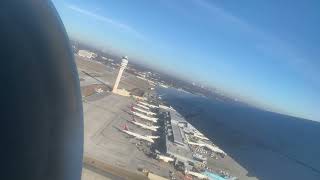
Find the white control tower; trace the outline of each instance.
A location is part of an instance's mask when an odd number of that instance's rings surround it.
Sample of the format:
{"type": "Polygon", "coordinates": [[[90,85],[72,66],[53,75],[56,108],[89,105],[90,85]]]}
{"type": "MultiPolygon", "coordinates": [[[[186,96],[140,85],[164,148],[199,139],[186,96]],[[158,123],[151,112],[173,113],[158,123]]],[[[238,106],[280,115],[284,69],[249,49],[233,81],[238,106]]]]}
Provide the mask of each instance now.
{"type": "Polygon", "coordinates": [[[128,59],[126,55],[125,57],[122,57],[122,61],[120,67],[119,72],[114,85],[112,92],[115,93],[116,93],[118,87],[122,74],[128,63],[128,59]]]}

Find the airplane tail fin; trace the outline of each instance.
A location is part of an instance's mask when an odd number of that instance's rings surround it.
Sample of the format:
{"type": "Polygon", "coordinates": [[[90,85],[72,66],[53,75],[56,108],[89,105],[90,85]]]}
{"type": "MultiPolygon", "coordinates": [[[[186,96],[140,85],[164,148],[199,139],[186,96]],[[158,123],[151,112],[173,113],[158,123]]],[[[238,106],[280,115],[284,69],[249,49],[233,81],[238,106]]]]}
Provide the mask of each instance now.
{"type": "Polygon", "coordinates": [[[129,114],[130,115],[132,115],[132,112],[128,111],[129,110],[122,109],[122,111],[129,114]]]}
{"type": "Polygon", "coordinates": [[[124,130],[128,131],[129,129],[126,123],[123,128],[123,130],[124,130]]]}

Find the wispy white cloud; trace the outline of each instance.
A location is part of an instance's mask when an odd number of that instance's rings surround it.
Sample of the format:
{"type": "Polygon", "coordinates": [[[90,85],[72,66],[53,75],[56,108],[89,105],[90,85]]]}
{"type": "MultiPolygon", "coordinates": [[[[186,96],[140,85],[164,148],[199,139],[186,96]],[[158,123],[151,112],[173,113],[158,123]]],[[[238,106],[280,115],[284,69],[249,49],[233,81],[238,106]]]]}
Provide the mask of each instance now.
{"type": "Polygon", "coordinates": [[[101,22],[109,24],[123,31],[130,33],[136,37],[142,40],[144,40],[146,39],[144,35],[137,31],[132,27],[126,24],[120,22],[109,17],[103,16],[88,10],[84,9],[72,4],[66,4],[66,7],[71,10],[75,12],[89,17],[101,22]]]}
{"type": "Polygon", "coordinates": [[[253,25],[249,23],[245,20],[236,16],[230,12],[222,8],[217,6],[211,2],[204,0],[191,0],[197,7],[201,8],[205,11],[210,15],[219,18],[235,27],[235,28],[244,32],[255,38],[257,41],[256,48],[264,52],[276,57],[280,57],[282,61],[290,66],[297,72],[301,74],[308,79],[315,87],[320,89],[320,79],[317,77],[320,77],[320,72],[312,62],[298,49],[282,39],[264,31],[253,25]]]}
{"type": "Polygon", "coordinates": [[[193,3],[197,6],[207,11],[216,17],[226,22],[231,23],[236,26],[242,29],[243,30],[249,31],[253,31],[254,30],[252,26],[253,25],[251,25],[245,21],[220,7],[219,7],[214,4],[210,2],[210,3],[205,0],[192,0],[193,3]]]}

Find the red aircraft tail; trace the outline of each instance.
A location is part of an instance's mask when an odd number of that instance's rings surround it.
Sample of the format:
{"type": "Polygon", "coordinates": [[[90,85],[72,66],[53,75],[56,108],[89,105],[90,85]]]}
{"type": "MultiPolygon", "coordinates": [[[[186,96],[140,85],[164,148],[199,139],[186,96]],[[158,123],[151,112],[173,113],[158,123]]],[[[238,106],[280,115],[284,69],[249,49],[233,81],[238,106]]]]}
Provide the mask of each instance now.
{"type": "Polygon", "coordinates": [[[123,128],[123,130],[124,130],[128,131],[129,129],[126,123],[123,128]]]}

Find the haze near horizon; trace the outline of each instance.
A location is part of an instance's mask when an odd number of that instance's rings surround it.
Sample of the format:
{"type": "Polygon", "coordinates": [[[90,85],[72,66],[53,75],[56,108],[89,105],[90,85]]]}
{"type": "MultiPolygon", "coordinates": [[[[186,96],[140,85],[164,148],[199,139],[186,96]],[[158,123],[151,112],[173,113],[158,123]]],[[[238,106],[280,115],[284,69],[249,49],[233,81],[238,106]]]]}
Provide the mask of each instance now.
{"type": "Polygon", "coordinates": [[[320,122],[320,113],[318,109],[320,105],[320,63],[318,59],[320,52],[320,37],[318,33],[320,29],[320,13],[318,9],[320,2],[316,1],[299,2],[270,0],[266,1],[242,1],[238,3],[218,0],[214,1],[199,0],[181,1],[162,0],[158,1],[101,1],[55,0],[54,3],[61,17],[70,37],[100,48],[105,49],[129,56],[130,58],[173,75],[201,83],[207,86],[217,87],[227,93],[253,104],[258,104],[275,111],[320,122]]]}

